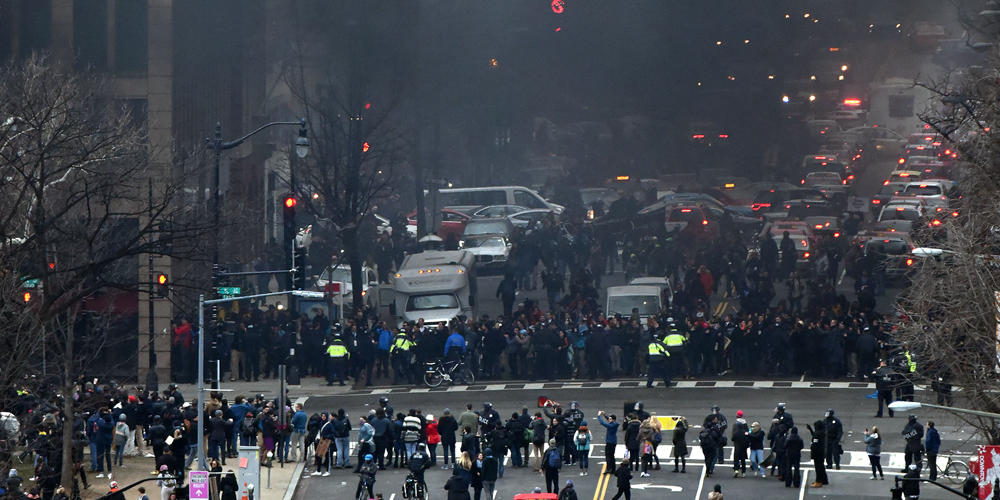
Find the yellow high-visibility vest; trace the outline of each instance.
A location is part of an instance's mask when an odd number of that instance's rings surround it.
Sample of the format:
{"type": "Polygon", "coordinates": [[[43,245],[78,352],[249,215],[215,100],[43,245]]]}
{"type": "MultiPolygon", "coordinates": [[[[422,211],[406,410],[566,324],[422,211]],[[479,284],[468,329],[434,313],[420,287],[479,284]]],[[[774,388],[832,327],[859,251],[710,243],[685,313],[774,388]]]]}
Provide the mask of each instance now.
{"type": "Polygon", "coordinates": [[[649,356],[654,357],[665,357],[669,356],[669,352],[668,352],[663,344],[654,341],[648,344],[648,352],[649,356]]]}
{"type": "Polygon", "coordinates": [[[350,356],[347,349],[343,344],[338,343],[335,343],[328,346],[327,350],[327,354],[332,358],[342,358],[350,356]]]}

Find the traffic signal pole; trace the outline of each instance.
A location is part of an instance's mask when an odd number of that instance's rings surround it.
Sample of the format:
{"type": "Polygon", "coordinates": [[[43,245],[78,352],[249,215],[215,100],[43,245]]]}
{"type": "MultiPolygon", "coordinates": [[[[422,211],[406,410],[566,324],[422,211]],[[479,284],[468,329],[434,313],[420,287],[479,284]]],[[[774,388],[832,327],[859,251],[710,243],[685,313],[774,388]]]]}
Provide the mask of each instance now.
{"type": "MultiPolygon", "coordinates": [[[[206,300],[204,294],[199,295],[198,318],[198,368],[197,395],[199,418],[204,419],[205,397],[206,388],[205,383],[205,323],[204,309],[206,305],[214,305],[242,300],[290,294],[292,290],[243,296],[206,300]]],[[[197,446],[198,470],[208,470],[206,461],[203,432],[197,432],[197,446]]],[[[199,425],[204,425],[203,421],[199,420],[199,425]]]]}

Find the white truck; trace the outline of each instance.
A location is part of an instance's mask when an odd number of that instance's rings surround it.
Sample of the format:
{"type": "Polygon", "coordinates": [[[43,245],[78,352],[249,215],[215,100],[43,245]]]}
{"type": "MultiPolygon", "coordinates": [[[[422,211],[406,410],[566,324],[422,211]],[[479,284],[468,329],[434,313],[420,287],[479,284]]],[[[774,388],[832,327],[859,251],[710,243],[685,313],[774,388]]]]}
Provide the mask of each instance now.
{"type": "Polygon", "coordinates": [[[426,251],[408,255],[392,278],[392,311],[398,326],[405,322],[414,322],[422,318],[425,324],[435,324],[446,323],[460,315],[472,316],[475,307],[476,293],[475,256],[468,251],[459,250],[455,251],[426,251]]]}

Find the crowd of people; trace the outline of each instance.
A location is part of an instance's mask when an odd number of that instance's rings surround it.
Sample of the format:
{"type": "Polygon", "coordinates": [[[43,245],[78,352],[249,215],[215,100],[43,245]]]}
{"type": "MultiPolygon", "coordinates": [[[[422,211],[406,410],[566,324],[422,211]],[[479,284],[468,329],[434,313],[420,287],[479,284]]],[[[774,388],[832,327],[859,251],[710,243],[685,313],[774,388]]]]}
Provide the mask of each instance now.
{"type": "MultiPolygon", "coordinates": [[[[756,376],[799,376],[864,379],[897,347],[892,335],[897,318],[884,316],[874,308],[885,283],[881,263],[856,252],[857,246],[847,243],[859,229],[860,219],[852,217],[840,236],[821,238],[806,266],[798,260],[794,244],[757,235],[723,219],[717,239],[708,243],[689,231],[621,233],[587,224],[558,223],[548,218],[533,229],[515,229],[508,266],[496,292],[505,310],[500,316],[458,317],[449,324],[427,325],[419,321],[398,326],[368,307],[337,323],[320,312],[301,316],[273,308],[220,313],[226,325],[208,342],[209,359],[218,359],[229,380],[256,380],[277,375],[278,364],[296,365],[299,374],[328,377],[330,383],[354,377],[356,383],[420,383],[424,364],[450,355],[464,360],[478,379],[527,379],[636,377],[647,373],[648,342],[675,332],[685,337],[679,345],[670,345],[669,374],[680,379],[729,375],[756,376]],[[598,299],[603,276],[622,270],[629,276],[665,276],[672,282],[660,314],[648,319],[634,314],[605,315],[598,299]],[[517,291],[544,288],[547,301],[518,300],[517,291]],[[837,288],[844,275],[853,278],[854,296],[837,288]],[[732,313],[710,307],[720,297],[738,308],[732,313]],[[336,342],[346,349],[334,357],[327,347],[336,342]]],[[[385,236],[373,248],[372,266],[390,269],[399,262],[395,239],[385,236]]],[[[174,329],[174,346],[190,348],[190,325],[181,318],[174,329]]]]}
{"type": "MultiPolygon", "coordinates": [[[[630,481],[635,473],[646,478],[660,470],[659,446],[670,443],[674,473],[686,473],[692,446],[700,446],[708,477],[716,474],[716,465],[728,460],[724,447],[732,446],[732,477],[775,477],[788,487],[799,486],[802,450],[809,449],[815,473],[814,488],[828,484],[827,468],[840,468],[845,429],[833,409],[805,427],[808,438],[783,403],[779,403],[770,419],[752,417],[739,410],[731,422],[717,405],[694,426],[685,417],[661,419],[641,402],[628,403],[621,416],[601,409],[589,417],[575,400],[565,407],[549,400],[534,410],[525,406],[505,417],[488,402],[477,409],[469,403],[460,412],[445,408],[436,416],[417,407],[397,412],[383,396],[371,410],[353,420],[344,409],[307,413],[301,405],[239,395],[231,401],[214,391],[200,410],[172,384],[162,392],[81,381],[74,396],[82,411],[67,418],[60,413],[59,395],[19,393],[8,408],[21,425],[18,433],[25,446],[20,459],[32,458],[36,474],[26,482],[16,474],[10,453],[3,456],[3,490],[14,499],[26,483],[33,498],[52,499],[63,493],[89,487],[88,474],[103,477],[122,465],[122,454],[146,455],[155,464],[152,473],[160,477],[161,500],[171,500],[197,453],[198,431],[203,434],[210,470],[217,473],[212,482],[213,499],[232,500],[238,490],[232,466],[226,461],[235,457],[238,446],[259,446],[264,461],[306,462],[305,477],[329,477],[339,468],[360,475],[357,493],[365,490],[374,498],[377,472],[390,468],[409,469],[412,487],[427,488],[423,472],[436,465],[453,472],[444,485],[450,498],[480,498],[484,491],[489,499],[508,468],[529,468],[538,473],[547,492],[573,491],[572,481],[560,483],[560,476],[568,473],[586,476],[592,472],[591,453],[601,444],[605,465],[593,471],[616,476],[616,497],[630,498],[630,481]],[[62,428],[73,426],[73,485],[60,485],[62,428]],[[619,443],[626,449],[624,461],[615,453],[619,443]],[[84,455],[89,448],[89,469],[84,455]]],[[[942,440],[932,421],[925,427],[912,414],[901,432],[907,475],[919,477],[926,464],[931,481],[937,477],[936,458],[942,440]]],[[[887,438],[874,426],[865,429],[864,441],[874,479],[884,479],[880,455],[887,438]]],[[[920,486],[913,480],[905,488],[920,486]]]]}

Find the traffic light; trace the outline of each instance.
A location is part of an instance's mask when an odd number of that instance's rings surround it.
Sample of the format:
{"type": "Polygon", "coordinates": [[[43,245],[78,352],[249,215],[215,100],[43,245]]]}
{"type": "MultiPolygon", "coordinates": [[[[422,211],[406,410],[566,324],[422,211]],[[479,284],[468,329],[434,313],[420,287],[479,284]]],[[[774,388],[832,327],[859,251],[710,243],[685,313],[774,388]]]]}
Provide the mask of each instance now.
{"type": "Polygon", "coordinates": [[[295,220],[297,200],[293,195],[289,194],[284,197],[283,204],[283,219],[284,233],[282,237],[282,246],[285,247],[290,244],[291,239],[295,237],[296,233],[296,225],[295,220]]]}
{"type": "Polygon", "coordinates": [[[155,284],[157,291],[157,295],[162,298],[166,298],[169,297],[169,287],[168,276],[164,273],[157,273],[155,278],[156,282],[155,284]]]}
{"type": "Polygon", "coordinates": [[[25,303],[29,303],[32,299],[33,297],[31,292],[29,291],[24,291],[23,294],[23,300],[25,303]]]}

